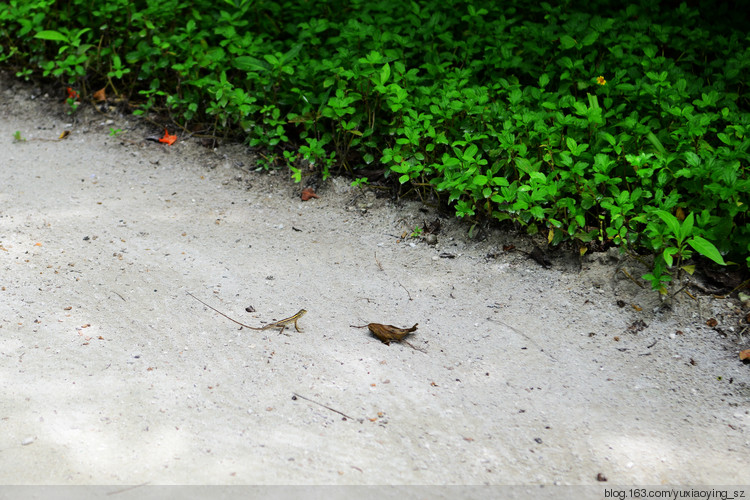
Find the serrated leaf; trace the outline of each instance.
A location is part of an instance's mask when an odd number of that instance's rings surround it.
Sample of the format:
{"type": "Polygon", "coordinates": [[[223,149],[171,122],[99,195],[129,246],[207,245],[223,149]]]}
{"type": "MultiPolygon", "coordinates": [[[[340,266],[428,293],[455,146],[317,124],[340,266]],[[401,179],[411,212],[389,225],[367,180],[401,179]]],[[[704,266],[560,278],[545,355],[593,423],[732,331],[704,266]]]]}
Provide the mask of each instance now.
{"type": "Polygon", "coordinates": [[[545,73],[539,77],[539,86],[543,88],[549,83],[550,79],[550,77],[545,73]]]}
{"type": "Polygon", "coordinates": [[[717,248],[709,241],[699,236],[695,236],[686,242],[696,251],[720,265],[727,265],[717,248]]]}

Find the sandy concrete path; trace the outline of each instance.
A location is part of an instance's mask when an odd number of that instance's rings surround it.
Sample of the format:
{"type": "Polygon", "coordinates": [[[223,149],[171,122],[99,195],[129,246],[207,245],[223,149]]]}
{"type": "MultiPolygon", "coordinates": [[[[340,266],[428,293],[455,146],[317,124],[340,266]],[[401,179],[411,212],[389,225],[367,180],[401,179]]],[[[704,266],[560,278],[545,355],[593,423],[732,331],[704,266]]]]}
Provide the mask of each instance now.
{"type": "Polygon", "coordinates": [[[748,348],[748,334],[740,341],[737,319],[746,313],[736,301],[678,295],[671,310],[660,310],[658,297],[623,277],[607,255],[585,257],[582,268],[561,261],[546,270],[520,252],[503,252],[504,244],[529,250],[528,242],[513,235],[491,232],[479,242],[467,239],[466,228],[444,217],[434,246],[409,234],[438,215],[409,203],[394,204],[335,180],[317,186],[318,198],[304,202],[285,174],[265,175],[249,171],[254,159],[240,147],[205,149],[190,138],[170,146],[142,140],[157,132],[120,116],[83,109],[71,118],[55,96],[6,80],[0,98],[0,484],[596,484],[598,475],[609,484],[750,484],[750,367],[739,362],[738,350],[748,348]],[[261,326],[307,309],[299,324],[304,332],[242,329],[186,295],[188,291],[245,324],[261,326]],[[406,344],[385,345],[357,326],[372,322],[419,327],[406,344]],[[52,142],[64,129],[72,132],[66,140],[52,142]],[[123,129],[118,139],[109,136],[110,129],[123,129]],[[26,141],[13,142],[17,130],[26,141]]]}

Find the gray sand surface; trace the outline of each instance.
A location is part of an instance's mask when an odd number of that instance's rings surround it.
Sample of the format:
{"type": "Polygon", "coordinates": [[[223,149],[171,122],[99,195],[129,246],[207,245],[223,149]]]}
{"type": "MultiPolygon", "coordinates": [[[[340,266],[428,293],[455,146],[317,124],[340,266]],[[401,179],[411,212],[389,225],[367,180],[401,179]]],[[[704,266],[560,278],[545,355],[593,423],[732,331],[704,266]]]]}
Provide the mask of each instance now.
{"type": "Polygon", "coordinates": [[[254,173],[252,155],[242,146],[201,147],[193,137],[169,146],[143,139],[161,131],[155,126],[87,105],[71,117],[57,95],[4,78],[0,98],[0,484],[269,484],[596,485],[599,473],[611,484],[750,484],[750,367],[739,362],[738,351],[750,347],[742,305],[736,300],[678,293],[671,308],[662,308],[658,295],[617,273],[618,262],[634,277],[646,272],[637,263],[619,260],[616,252],[584,256],[580,268],[575,259],[557,258],[548,270],[507,245],[530,251],[530,239],[489,229],[480,240],[467,238],[467,226],[412,202],[394,202],[335,178],[316,186],[319,198],[301,202],[300,189],[283,173],[254,173]],[[306,309],[299,325],[303,332],[243,329],[186,295],[188,291],[242,323],[259,327],[306,309]],[[384,345],[359,326],[372,322],[419,328],[403,344],[384,345]],[[441,217],[435,246],[410,235],[415,227],[441,217]],[[65,129],[72,132],[66,140],[52,141],[65,129]],[[17,130],[27,141],[13,142],[17,130]]]}

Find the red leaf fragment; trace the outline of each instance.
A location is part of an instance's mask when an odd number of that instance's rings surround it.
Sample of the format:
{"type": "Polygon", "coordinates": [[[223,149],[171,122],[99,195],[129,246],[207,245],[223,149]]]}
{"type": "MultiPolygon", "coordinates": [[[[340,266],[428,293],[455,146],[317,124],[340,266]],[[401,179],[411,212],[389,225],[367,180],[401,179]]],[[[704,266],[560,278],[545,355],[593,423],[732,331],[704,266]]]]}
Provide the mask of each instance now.
{"type": "Polygon", "coordinates": [[[92,96],[94,100],[98,102],[105,101],[106,99],[105,88],[103,88],[99,90],[95,92],[94,92],[92,96]]]}
{"type": "Polygon", "coordinates": [[[309,188],[306,188],[302,191],[301,196],[302,201],[307,201],[312,198],[319,198],[319,196],[317,195],[313,189],[308,187],[309,188]]]}
{"type": "Polygon", "coordinates": [[[164,143],[171,145],[177,140],[177,136],[175,135],[169,135],[168,132],[167,128],[165,128],[165,132],[163,137],[159,139],[159,142],[164,143]]]}

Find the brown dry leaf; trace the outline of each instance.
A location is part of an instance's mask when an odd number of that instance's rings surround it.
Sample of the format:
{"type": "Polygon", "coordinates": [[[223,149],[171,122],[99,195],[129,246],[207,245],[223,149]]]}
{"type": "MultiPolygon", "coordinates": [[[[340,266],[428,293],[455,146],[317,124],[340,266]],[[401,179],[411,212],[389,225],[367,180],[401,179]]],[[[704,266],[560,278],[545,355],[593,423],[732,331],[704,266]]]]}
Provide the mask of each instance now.
{"type": "Polygon", "coordinates": [[[95,101],[99,102],[104,101],[106,100],[105,87],[95,92],[94,92],[92,96],[95,101]]]}
{"type": "Polygon", "coordinates": [[[399,328],[392,325],[386,325],[375,323],[371,323],[367,325],[369,330],[380,340],[388,346],[392,340],[397,342],[403,340],[405,336],[417,330],[418,323],[414,324],[411,328],[405,329],[399,328]]]}
{"type": "Polygon", "coordinates": [[[643,330],[648,326],[644,321],[639,319],[632,323],[626,330],[627,331],[633,333],[637,333],[643,330]]]}
{"type": "Polygon", "coordinates": [[[67,138],[70,134],[71,133],[70,130],[64,130],[60,135],[58,138],[58,140],[63,140],[67,138]]]}
{"type": "Polygon", "coordinates": [[[302,201],[307,201],[312,198],[319,198],[319,197],[315,192],[313,188],[308,187],[308,188],[303,189],[301,193],[301,197],[302,201]]]}
{"type": "Polygon", "coordinates": [[[683,208],[679,207],[677,207],[675,213],[675,217],[681,222],[685,220],[686,216],[684,211],[683,208]]]}
{"type": "Polygon", "coordinates": [[[706,321],[707,326],[708,326],[712,328],[717,326],[718,322],[715,318],[711,318],[706,321]]]}
{"type": "Polygon", "coordinates": [[[744,350],[739,353],[740,359],[742,361],[746,361],[750,360],[750,349],[746,349],[748,350],[744,350]]]}
{"type": "Polygon", "coordinates": [[[438,217],[431,223],[426,222],[428,221],[424,221],[423,226],[423,234],[438,234],[441,227],[441,223],[438,217]]]}

